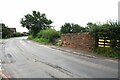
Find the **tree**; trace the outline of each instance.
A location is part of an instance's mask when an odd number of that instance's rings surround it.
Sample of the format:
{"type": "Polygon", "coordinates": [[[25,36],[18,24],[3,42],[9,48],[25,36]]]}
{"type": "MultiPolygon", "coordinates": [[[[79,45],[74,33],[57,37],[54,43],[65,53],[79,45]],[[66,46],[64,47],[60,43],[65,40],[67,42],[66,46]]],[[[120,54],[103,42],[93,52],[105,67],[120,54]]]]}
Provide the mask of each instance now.
{"type": "Polygon", "coordinates": [[[71,29],[72,27],[70,23],[66,23],[63,25],[62,26],[60,31],[63,33],[71,33],[71,29]]]}
{"type": "Polygon", "coordinates": [[[86,31],[85,28],[84,28],[77,24],[71,23],[66,23],[63,25],[62,26],[60,30],[62,33],[74,33],[85,32],[86,31]]]}
{"type": "Polygon", "coordinates": [[[20,22],[24,28],[25,26],[33,36],[34,38],[36,36],[39,31],[52,27],[49,25],[53,23],[52,22],[50,19],[47,19],[45,14],[40,14],[40,12],[33,11],[31,16],[31,14],[28,14],[23,17],[25,18],[22,18],[20,22]]]}
{"type": "Polygon", "coordinates": [[[2,38],[6,38],[10,36],[11,32],[7,26],[3,23],[1,24],[2,26],[2,38]]]}
{"type": "Polygon", "coordinates": [[[85,28],[84,28],[77,24],[72,24],[72,30],[71,28],[72,33],[86,32],[84,31],[86,31],[85,28]]]}

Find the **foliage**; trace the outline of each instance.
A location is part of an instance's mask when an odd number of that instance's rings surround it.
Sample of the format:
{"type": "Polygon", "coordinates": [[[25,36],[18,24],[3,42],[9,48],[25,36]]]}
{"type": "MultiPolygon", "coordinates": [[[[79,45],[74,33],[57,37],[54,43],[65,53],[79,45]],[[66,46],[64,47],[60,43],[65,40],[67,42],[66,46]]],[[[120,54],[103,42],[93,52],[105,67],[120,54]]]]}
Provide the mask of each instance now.
{"type": "Polygon", "coordinates": [[[55,29],[45,29],[47,30],[43,30],[39,32],[37,36],[38,38],[42,38],[46,39],[50,42],[54,43],[56,41],[54,40],[60,37],[59,31],[58,33],[55,29]]]}
{"type": "Polygon", "coordinates": [[[48,39],[42,38],[35,37],[37,38],[35,38],[31,35],[29,35],[28,38],[30,40],[34,40],[34,41],[46,44],[49,43],[48,39]]]}
{"type": "Polygon", "coordinates": [[[34,38],[33,40],[37,42],[44,43],[44,44],[48,44],[49,42],[49,40],[45,38],[34,38]]]}
{"type": "Polygon", "coordinates": [[[21,23],[23,27],[26,27],[33,36],[34,38],[40,30],[42,30],[52,27],[49,25],[53,22],[51,20],[47,19],[46,15],[44,14],[40,14],[40,12],[33,11],[32,14],[28,14],[23,17],[25,18],[22,18],[20,23],[21,23]]]}
{"type": "Polygon", "coordinates": [[[11,32],[7,26],[3,23],[1,24],[2,26],[2,38],[6,38],[10,37],[11,32]]]}
{"type": "Polygon", "coordinates": [[[31,36],[30,34],[28,37],[29,40],[32,40],[33,38],[32,34],[31,36]]]}
{"type": "MultiPolygon", "coordinates": [[[[87,30],[96,37],[96,42],[99,37],[104,37],[105,38],[106,37],[110,39],[111,41],[111,47],[118,47],[117,44],[117,40],[119,40],[120,42],[120,34],[119,36],[120,32],[120,23],[118,22],[113,22],[109,21],[109,22],[102,24],[96,24],[94,23],[95,24],[91,23],[86,24],[89,26],[87,26],[87,30]]],[[[119,46],[120,48],[120,45],[119,46]]]]}
{"type": "Polygon", "coordinates": [[[115,48],[108,48],[100,47],[102,48],[98,48],[95,50],[97,54],[99,54],[107,57],[120,58],[120,50],[119,50],[115,48]]]}
{"type": "Polygon", "coordinates": [[[19,32],[15,32],[17,33],[13,33],[13,37],[21,37],[23,35],[19,32]]]}
{"type": "Polygon", "coordinates": [[[84,28],[77,24],[70,23],[66,23],[63,25],[62,26],[60,31],[63,33],[74,33],[85,32],[85,28],[84,28]]]}

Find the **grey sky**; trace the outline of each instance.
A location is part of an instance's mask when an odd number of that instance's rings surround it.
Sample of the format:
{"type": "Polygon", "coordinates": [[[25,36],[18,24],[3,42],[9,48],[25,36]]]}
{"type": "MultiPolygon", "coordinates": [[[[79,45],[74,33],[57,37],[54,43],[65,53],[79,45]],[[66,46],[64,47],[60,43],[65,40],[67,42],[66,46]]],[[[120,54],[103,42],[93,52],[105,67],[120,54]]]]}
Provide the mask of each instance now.
{"type": "Polygon", "coordinates": [[[81,24],[79,25],[83,26],[87,26],[84,24],[87,24],[89,22],[98,22],[98,21],[102,22],[106,22],[106,21],[111,19],[112,20],[117,20],[118,18],[118,1],[120,0],[0,0],[0,22],[1,22],[5,23],[8,27],[16,27],[19,32],[27,31],[24,27],[24,30],[21,26],[20,22],[21,18],[23,18],[27,13],[31,13],[34,10],[42,12],[40,13],[45,13],[47,15],[48,19],[50,19],[55,23],[51,24],[56,27],[54,28],[57,30],[59,30],[61,26],[62,25],[66,22],[81,24]]]}

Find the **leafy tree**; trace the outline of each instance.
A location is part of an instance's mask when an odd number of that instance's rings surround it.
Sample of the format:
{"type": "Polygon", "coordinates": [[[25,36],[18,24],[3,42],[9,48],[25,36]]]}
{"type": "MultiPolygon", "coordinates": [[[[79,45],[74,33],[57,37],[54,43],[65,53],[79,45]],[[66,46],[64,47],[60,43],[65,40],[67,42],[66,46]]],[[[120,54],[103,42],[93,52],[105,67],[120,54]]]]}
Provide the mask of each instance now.
{"type": "Polygon", "coordinates": [[[63,33],[71,33],[71,29],[72,27],[70,23],[66,23],[63,25],[62,26],[60,31],[63,33]]]}
{"type": "Polygon", "coordinates": [[[2,26],[2,38],[5,38],[10,37],[11,32],[7,26],[3,23],[1,24],[2,26]]]}
{"type": "Polygon", "coordinates": [[[40,14],[40,12],[33,11],[32,14],[28,14],[23,17],[25,18],[22,18],[20,22],[24,28],[25,26],[33,36],[34,38],[40,30],[42,30],[52,27],[49,25],[53,23],[52,22],[49,18],[48,20],[45,14],[40,14]]]}
{"type": "Polygon", "coordinates": [[[84,31],[86,31],[85,28],[84,28],[77,24],[72,24],[72,30],[71,28],[72,33],[86,32],[84,31]]]}
{"type": "Polygon", "coordinates": [[[63,25],[62,26],[60,31],[63,33],[74,33],[85,32],[86,31],[85,28],[84,28],[77,24],[70,23],[66,23],[63,25]]]}
{"type": "Polygon", "coordinates": [[[101,25],[96,25],[98,24],[90,22],[88,23],[87,24],[87,28],[86,26],[87,31],[93,34],[93,35],[97,35],[98,30],[102,29],[101,28],[101,25]]]}

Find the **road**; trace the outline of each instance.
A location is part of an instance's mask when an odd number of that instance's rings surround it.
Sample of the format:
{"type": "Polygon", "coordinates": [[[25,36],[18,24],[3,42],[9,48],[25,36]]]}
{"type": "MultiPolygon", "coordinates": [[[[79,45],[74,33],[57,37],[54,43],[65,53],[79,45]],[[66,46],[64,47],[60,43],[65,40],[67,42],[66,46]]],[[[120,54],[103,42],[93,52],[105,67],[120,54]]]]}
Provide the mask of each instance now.
{"type": "Polygon", "coordinates": [[[113,60],[101,58],[97,57],[98,58],[92,58],[84,56],[80,56],[56,49],[54,49],[50,46],[39,44],[35,42],[27,40],[28,39],[22,38],[11,38],[13,39],[2,40],[0,44],[0,55],[2,62],[2,68],[5,69],[1,72],[4,73],[7,77],[14,78],[117,78],[118,76],[118,62],[113,60]]]}

